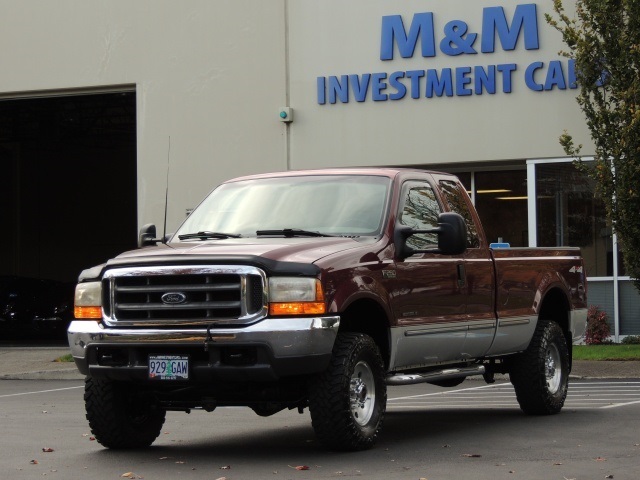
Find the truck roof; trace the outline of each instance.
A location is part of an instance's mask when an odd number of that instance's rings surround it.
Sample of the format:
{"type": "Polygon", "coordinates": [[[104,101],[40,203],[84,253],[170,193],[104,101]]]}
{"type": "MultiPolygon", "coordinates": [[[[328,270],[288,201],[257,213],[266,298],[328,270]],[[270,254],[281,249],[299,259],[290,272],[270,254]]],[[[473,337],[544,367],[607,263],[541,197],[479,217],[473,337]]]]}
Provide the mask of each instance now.
{"type": "Polygon", "coordinates": [[[233,178],[226,181],[224,183],[234,182],[254,179],[297,176],[330,175],[366,175],[383,176],[391,178],[395,178],[399,174],[413,172],[423,174],[429,174],[450,175],[445,173],[428,170],[412,168],[397,168],[375,167],[346,167],[344,168],[310,169],[273,172],[257,174],[233,178]]]}

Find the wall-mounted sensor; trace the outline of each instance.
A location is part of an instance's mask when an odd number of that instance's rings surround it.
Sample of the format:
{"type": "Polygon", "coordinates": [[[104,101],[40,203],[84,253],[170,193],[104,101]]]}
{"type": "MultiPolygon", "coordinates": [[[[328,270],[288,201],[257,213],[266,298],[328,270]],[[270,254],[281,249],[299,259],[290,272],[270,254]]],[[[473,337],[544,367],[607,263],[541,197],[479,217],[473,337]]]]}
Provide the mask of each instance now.
{"type": "Polygon", "coordinates": [[[279,109],[279,117],[282,122],[292,122],[293,120],[293,109],[290,107],[283,107],[279,109]]]}

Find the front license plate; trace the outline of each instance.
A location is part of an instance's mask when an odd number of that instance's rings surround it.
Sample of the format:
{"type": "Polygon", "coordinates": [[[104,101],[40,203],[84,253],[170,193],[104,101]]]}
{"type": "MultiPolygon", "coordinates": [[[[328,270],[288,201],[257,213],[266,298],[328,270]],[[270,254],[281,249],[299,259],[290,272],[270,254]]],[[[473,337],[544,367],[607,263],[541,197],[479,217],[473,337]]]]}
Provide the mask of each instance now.
{"type": "Polygon", "coordinates": [[[156,380],[188,380],[189,376],[189,356],[171,355],[149,355],[148,369],[149,379],[156,380]]]}

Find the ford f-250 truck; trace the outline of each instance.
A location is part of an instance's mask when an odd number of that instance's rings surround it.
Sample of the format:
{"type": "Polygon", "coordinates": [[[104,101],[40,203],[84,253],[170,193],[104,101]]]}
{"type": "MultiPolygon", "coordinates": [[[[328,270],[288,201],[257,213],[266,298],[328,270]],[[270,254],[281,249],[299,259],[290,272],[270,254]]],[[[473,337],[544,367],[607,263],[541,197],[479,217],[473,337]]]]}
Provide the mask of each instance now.
{"type": "Polygon", "coordinates": [[[157,240],[153,224],[142,228],[139,248],[81,273],[75,296],[75,318],[67,333],[77,367],[85,376],[86,416],[97,441],[109,448],[148,447],[159,435],[167,411],[213,410],[225,406],[247,406],[263,417],[285,409],[309,410],[317,439],[331,450],[356,450],[371,447],[379,434],[386,408],[387,386],[425,382],[445,387],[457,386],[466,376],[481,375],[491,383],[495,373],[508,373],[522,410],[529,414],[555,414],[564,406],[571,366],[571,344],[584,333],[587,312],[585,271],[578,248],[490,248],[476,212],[462,184],[453,175],[405,169],[338,169],[264,174],[230,180],[213,190],[170,238],[157,240]]]}

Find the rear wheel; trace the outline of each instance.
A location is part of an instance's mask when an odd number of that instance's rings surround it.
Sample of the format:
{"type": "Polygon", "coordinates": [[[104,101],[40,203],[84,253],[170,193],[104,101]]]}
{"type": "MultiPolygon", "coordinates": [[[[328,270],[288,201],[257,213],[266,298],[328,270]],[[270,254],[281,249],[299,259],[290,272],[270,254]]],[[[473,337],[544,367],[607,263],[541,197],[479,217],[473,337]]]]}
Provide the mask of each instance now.
{"type": "Polygon", "coordinates": [[[548,320],[540,320],[531,343],[525,352],[518,355],[512,360],[509,375],[516,392],[517,399],[521,408],[525,413],[537,415],[558,413],[562,409],[567,394],[570,366],[569,352],[564,334],[558,323],[548,320]]]}
{"type": "Polygon", "coordinates": [[[309,404],[313,427],[319,440],[328,448],[334,450],[362,450],[372,447],[375,443],[382,424],[386,407],[386,390],[384,366],[377,346],[369,336],[357,333],[340,333],[334,346],[333,357],[327,370],[314,381],[310,388],[309,404]]]}
{"type": "Polygon", "coordinates": [[[134,385],[108,380],[100,380],[88,377],[85,381],[85,392],[84,396],[86,412],[86,416],[92,432],[99,443],[108,448],[117,449],[141,448],[150,446],[160,433],[165,420],[166,411],[156,406],[146,394],[134,385]]]}

